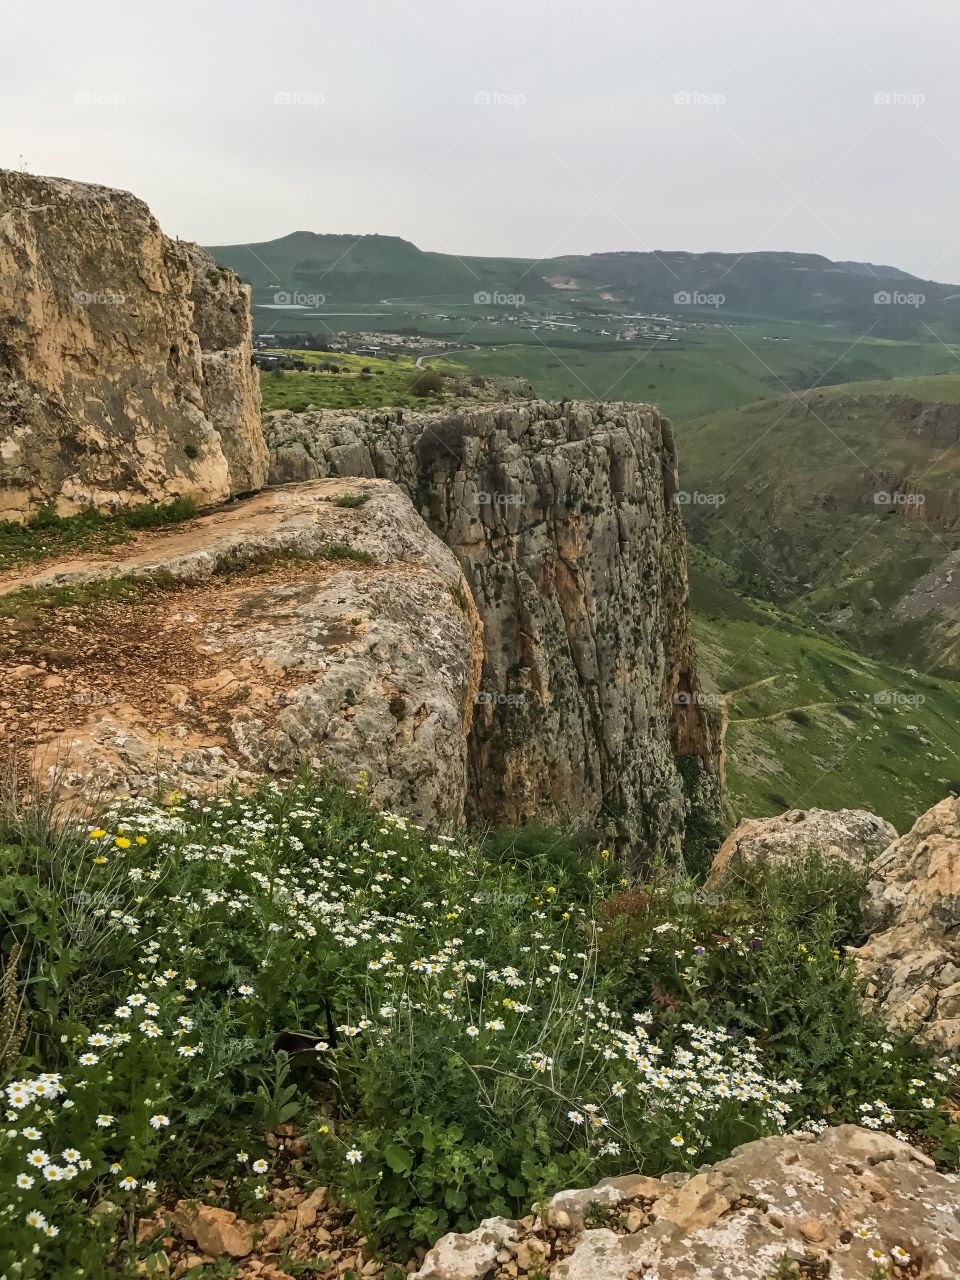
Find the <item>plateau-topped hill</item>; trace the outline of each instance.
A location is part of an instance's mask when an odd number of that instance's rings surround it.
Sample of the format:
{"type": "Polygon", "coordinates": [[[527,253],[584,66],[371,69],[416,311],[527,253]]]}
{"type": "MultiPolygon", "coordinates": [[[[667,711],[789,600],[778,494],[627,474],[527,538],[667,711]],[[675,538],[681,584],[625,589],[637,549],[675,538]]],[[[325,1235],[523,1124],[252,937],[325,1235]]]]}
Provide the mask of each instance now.
{"type": "Polygon", "coordinates": [[[726,411],[690,423],[682,433],[682,487],[686,523],[693,539],[735,568],[749,592],[787,605],[802,620],[819,622],[878,655],[948,673],[960,671],[960,649],[955,641],[960,603],[960,375],[837,386],[726,411]]]}
{"type": "Polygon", "coordinates": [[[398,237],[382,235],[348,236],[299,231],[267,242],[208,247],[211,255],[252,285],[257,303],[290,302],[297,292],[333,303],[377,303],[385,300],[463,305],[484,294],[489,306],[497,293],[522,296],[528,306],[594,304],[607,311],[639,309],[717,315],[713,297],[722,294],[724,315],[858,327],[888,334],[930,336],[924,325],[942,326],[945,333],[960,334],[960,287],[921,279],[893,268],[853,262],[835,262],[821,255],[785,252],[697,253],[669,250],[650,252],[608,252],[537,259],[429,253],[398,237]],[[899,305],[893,294],[923,299],[899,305]]]}
{"type": "Polygon", "coordinates": [[[256,369],[252,368],[249,293],[234,274],[217,265],[198,247],[167,238],[143,202],[128,193],[99,186],[0,170],[0,518],[21,518],[47,503],[66,513],[91,505],[107,510],[189,496],[204,504],[260,488],[266,477],[256,369]]]}

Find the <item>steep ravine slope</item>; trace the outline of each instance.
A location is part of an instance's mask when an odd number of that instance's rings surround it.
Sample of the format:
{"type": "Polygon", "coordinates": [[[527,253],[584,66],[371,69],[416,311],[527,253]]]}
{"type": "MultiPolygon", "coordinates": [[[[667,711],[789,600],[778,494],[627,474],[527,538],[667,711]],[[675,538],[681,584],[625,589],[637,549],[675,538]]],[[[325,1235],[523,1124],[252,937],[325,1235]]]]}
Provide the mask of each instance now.
{"type": "Polygon", "coordinates": [[[750,594],[788,605],[800,618],[833,631],[858,649],[898,664],[954,676],[960,671],[960,647],[957,642],[960,593],[960,376],[952,374],[840,386],[746,406],[691,422],[680,432],[681,484],[690,497],[684,511],[691,539],[733,567],[750,594]]]}
{"type": "Polygon", "coordinates": [[[516,824],[526,820],[570,818],[598,825],[638,851],[675,853],[692,805],[698,818],[715,813],[719,787],[715,737],[699,696],[688,626],[684,532],[675,496],[676,458],[671,428],[654,407],[636,405],[533,401],[496,406],[459,405],[424,413],[395,410],[268,415],[265,424],[273,483],[329,476],[374,476],[393,480],[406,489],[431,527],[457,555],[484,624],[484,666],[471,740],[469,814],[474,820],[516,824]]]}
{"type": "Polygon", "coordinates": [[[128,193],[94,185],[0,170],[0,518],[21,518],[47,502],[66,514],[90,503],[107,510],[188,495],[205,504],[260,488],[266,477],[266,457],[261,432],[257,372],[253,367],[248,289],[200,249],[166,237],[144,203],[128,193]]]}

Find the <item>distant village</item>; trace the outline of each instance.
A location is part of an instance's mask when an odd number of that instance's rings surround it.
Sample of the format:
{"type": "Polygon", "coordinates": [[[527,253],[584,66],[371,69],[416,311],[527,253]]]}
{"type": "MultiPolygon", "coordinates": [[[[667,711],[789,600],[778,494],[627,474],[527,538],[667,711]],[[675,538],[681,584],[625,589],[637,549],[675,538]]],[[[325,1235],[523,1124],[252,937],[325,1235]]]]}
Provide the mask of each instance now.
{"type": "MultiPolygon", "coordinates": [[[[623,343],[642,342],[679,343],[686,334],[705,327],[705,323],[660,313],[596,313],[588,318],[562,312],[539,314],[518,308],[483,313],[471,319],[472,326],[502,327],[528,331],[575,335],[585,333],[623,343]]],[[[309,333],[262,334],[254,337],[255,361],[262,368],[307,368],[307,363],[282,353],[297,349],[383,358],[432,356],[467,348],[469,344],[435,334],[405,333],[382,331],[341,332],[334,335],[309,333]]],[[[429,317],[434,322],[460,326],[464,325],[464,316],[439,311],[429,317]]]]}
{"type": "Polygon", "coordinates": [[[384,332],[362,331],[353,333],[341,332],[331,336],[308,333],[263,334],[253,336],[254,364],[265,369],[301,369],[316,368],[316,364],[299,359],[290,353],[298,350],[364,356],[381,359],[395,359],[401,356],[415,357],[433,355],[460,349],[460,344],[434,335],[430,336],[384,332]]]}

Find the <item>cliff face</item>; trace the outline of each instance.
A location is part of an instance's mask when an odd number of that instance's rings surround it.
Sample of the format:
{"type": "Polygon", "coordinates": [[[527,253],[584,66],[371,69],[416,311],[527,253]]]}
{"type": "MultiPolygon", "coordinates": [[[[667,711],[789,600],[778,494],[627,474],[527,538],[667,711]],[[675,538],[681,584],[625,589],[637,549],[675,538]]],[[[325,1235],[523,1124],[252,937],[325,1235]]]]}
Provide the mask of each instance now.
{"type": "Polygon", "coordinates": [[[497,406],[456,406],[439,411],[320,412],[269,415],[265,423],[274,483],[329,476],[378,476],[404,486],[429,524],[457,555],[484,624],[484,665],[470,745],[470,817],[500,823],[566,818],[593,823],[638,850],[676,852],[691,802],[715,805],[718,790],[715,740],[699,699],[688,628],[684,532],[675,503],[676,463],[671,427],[654,408],[633,405],[535,401],[497,406]]]}
{"type": "Polygon", "coordinates": [[[50,500],[65,514],[91,502],[104,510],[190,494],[203,504],[259,488],[266,478],[267,459],[260,426],[258,376],[251,364],[249,296],[237,277],[218,268],[202,250],[166,238],[144,203],[125,192],[63,180],[0,170],[0,518],[19,518],[50,500]]]}

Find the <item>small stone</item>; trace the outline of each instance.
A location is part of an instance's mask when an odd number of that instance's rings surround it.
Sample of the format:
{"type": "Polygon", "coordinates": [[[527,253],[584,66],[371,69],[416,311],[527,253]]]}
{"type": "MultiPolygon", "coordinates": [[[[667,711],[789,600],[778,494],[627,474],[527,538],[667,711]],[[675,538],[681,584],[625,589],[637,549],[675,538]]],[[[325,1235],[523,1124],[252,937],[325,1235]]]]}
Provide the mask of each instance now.
{"type": "Polygon", "coordinates": [[[139,1245],[162,1230],[166,1222],[166,1215],[162,1209],[158,1209],[152,1215],[140,1219],[137,1224],[135,1238],[137,1245],[139,1245]]]}
{"type": "Polygon", "coordinates": [[[647,1215],[645,1211],[638,1207],[633,1207],[628,1211],[626,1221],[626,1227],[628,1232],[633,1233],[641,1229],[645,1224],[647,1220],[647,1215]]]}
{"type": "Polygon", "coordinates": [[[808,1241],[817,1242],[824,1240],[826,1234],[822,1223],[816,1218],[812,1216],[807,1216],[800,1221],[799,1226],[801,1233],[808,1241]]]}
{"type": "Polygon", "coordinates": [[[183,1238],[195,1242],[202,1249],[214,1257],[226,1254],[233,1257],[246,1257],[253,1249],[253,1235],[250,1225],[227,1210],[181,1200],[176,1205],[173,1216],[174,1227],[183,1238]]]}
{"type": "Polygon", "coordinates": [[[533,1237],[522,1242],[517,1249],[516,1258],[517,1265],[524,1270],[529,1271],[539,1269],[550,1253],[550,1245],[546,1242],[533,1237]]]}

